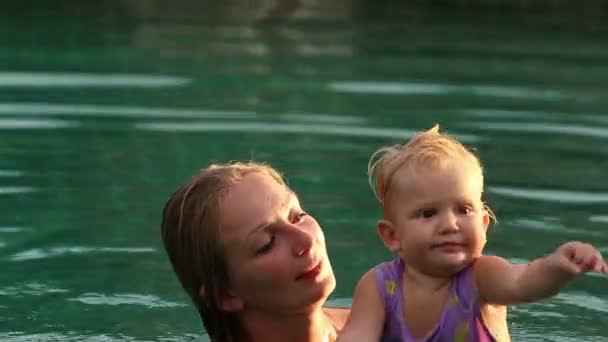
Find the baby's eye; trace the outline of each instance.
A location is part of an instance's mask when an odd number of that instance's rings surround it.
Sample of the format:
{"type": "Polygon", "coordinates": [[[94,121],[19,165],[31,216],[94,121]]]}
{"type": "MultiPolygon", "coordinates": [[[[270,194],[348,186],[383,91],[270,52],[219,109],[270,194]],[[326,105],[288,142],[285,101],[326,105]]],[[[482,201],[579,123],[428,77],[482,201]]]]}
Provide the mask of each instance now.
{"type": "Polygon", "coordinates": [[[304,212],[301,212],[294,215],[293,219],[293,223],[299,223],[303,221],[305,216],[309,215],[308,214],[304,212]]]}
{"type": "Polygon", "coordinates": [[[466,215],[470,214],[473,210],[474,209],[470,206],[460,206],[458,210],[460,214],[466,215]]]}
{"type": "Polygon", "coordinates": [[[419,215],[420,217],[425,218],[430,218],[433,216],[437,213],[437,210],[433,208],[428,208],[420,210],[419,215]]]}

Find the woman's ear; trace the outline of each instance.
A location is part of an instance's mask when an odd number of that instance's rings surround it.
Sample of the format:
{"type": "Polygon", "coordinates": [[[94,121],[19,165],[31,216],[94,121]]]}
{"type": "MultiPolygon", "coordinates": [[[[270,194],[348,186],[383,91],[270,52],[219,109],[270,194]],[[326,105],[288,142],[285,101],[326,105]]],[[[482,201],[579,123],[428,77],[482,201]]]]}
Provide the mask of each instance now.
{"type": "Polygon", "coordinates": [[[393,223],[386,219],[383,219],[377,222],[377,231],[380,237],[387,249],[394,253],[399,254],[400,250],[400,242],[394,227],[393,223]]]}
{"type": "Polygon", "coordinates": [[[221,310],[228,312],[238,312],[243,310],[245,306],[244,300],[240,297],[231,293],[227,292],[227,293],[223,294],[221,298],[221,310]]]}
{"type": "MultiPolygon", "coordinates": [[[[244,310],[244,300],[241,298],[228,292],[221,296],[220,310],[228,312],[236,312],[244,310]]],[[[199,297],[206,297],[206,290],[203,284],[199,289],[199,297]]]]}

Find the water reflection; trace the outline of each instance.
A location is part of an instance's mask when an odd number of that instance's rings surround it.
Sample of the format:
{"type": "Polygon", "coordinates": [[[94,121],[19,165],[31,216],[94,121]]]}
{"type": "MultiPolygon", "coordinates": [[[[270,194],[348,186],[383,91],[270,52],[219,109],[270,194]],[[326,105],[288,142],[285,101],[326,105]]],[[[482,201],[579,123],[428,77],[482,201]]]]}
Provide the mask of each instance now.
{"type": "Polygon", "coordinates": [[[45,249],[37,248],[17,253],[11,256],[9,260],[16,261],[23,261],[58,257],[66,255],[95,254],[93,253],[152,253],[156,252],[156,249],[147,247],[94,247],[75,246],[71,247],[57,247],[45,249]]]}
{"type": "Polygon", "coordinates": [[[280,116],[279,118],[286,121],[301,122],[312,122],[317,123],[336,124],[340,125],[347,124],[363,125],[367,123],[367,118],[363,117],[330,114],[330,113],[325,114],[311,113],[289,113],[280,116]]]}
{"type": "MultiPolygon", "coordinates": [[[[553,101],[557,101],[568,95],[564,95],[562,91],[546,89],[534,89],[523,87],[517,87],[490,85],[480,85],[424,83],[415,83],[407,82],[393,83],[361,81],[353,81],[349,82],[333,82],[329,84],[329,89],[333,91],[338,92],[361,94],[380,94],[403,95],[442,95],[457,94],[475,96],[483,96],[530,99],[553,101]]],[[[578,97],[578,95],[570,95],[573,97],[578,97]]]]}
{"type": "Polygon", "coordinates": [[[568,124],[558,124],[534,122],[519,123],[507,122],[475,122],[470,125],[486,130],[517,132],[547,133],[554,134],[572,135],[579,136],[599,138],[608,138],[608,128],[606,128],[568,124]]]}
{"type": "Polygon", "coordinates": [[[0,226],[0,233],[15,233],[22,232],[26,230],[26,228],[18,227],[4,227],[0,226]]]}
{"type": "Polygon", "coordinates": [[[76,121],[61,120],[51,119],[0,119],[0,130],[19,130],[42,129],[57,129],[74,128],[80,125],[80,123],[76,121]]]}
{"type": "Polygon", "coordinates": [[[523,199],[575,204],[587,204],[604,203],[608,202],[608,193],[596,192],[571,191],[565,190],[537,189],[492,186],[487,189],[491,193],[503,196],[523,199]]]}
{"type": "MultiPolygon", "coordinates": [[[[136,341],[142,341],[136,337],[132,337],[121,334],[117,336],[114,336],[109,334],[89,335],[85,335],[74,332],[70,333],[51,333],[29,334],[17,331],[18,332],[0,333],[0,339],[4,342],[30,342],[34,341],[39,342],[54,342],[58,341],[75,342],[113,342],[136,341]]],[[[179,337],[160,337],[155,341],[168,342],[189,342],[200,341],[201,335],[187,334],[179,337]]],[[[204,339],[203,341],[208,341],[208,339],[204,339]]]]}
{"type": "Polygon", "coordinates": [[[168,301],[163,300],[158,297],[153,295],[133,294],[114,294],[108,295],[96,293],[85,293],[77,297],[68,299],[68,301],[75,301],[90,305],[109,305],[113,306],[118,305],[135,305],[144,306],[149,308],[170,307],[178,307],[187,306],[187,304],[168,301]]]}
{"type": "Polygon", "coordinates": [[[608,223],[608,215],[593,215],[589,217],[589,220],[592,222],[605,224],[608,223]]]}
{"type": "Polygon", "coordinates": [[[36,191],[36,189],[32,187],[12,186],[0,186],[0,195],[19,194],[28,193],[36,191]]]}
{"type": "MultiPolygon", "coordinates": [[[[159,123],[150,122],[138,124],[134,127],[143,130],[173,132],[173,131],[188,132],[232,132],[281,133],[308,134],[322,135],[381,138],[404,139],[412,136],[417,132],[410,130],[373,127],[365,127],[345,125],[335,125],[331,126],[325,125],[306,124],[302,123],[298,124],[285,124],[268,122],[264,123],[260,122],[217,122],[191,122],[187,123],[181,122],[169,123],[165,122],[159,123]]],[[[478,141],[480,138],[474,135],[453,133],[463,141],[467,142],[478,141]]]]}
{"type": "Polygon", "coordinates": [[[546,119],[550,120],[556,117],[556,113],[552,113],[537,111],[522,111],[510,110],[487,108],[489,109],[467,109],[462,111],[464,114],[473,116],[482,117],[494,118],[509,119],[526,119],[530,118],[539,119],[546,119]]]}
{"type": "MultiPolygon", "coordinates": [[[[564,303],[568,305],[573,305],[586,310],[599,312],[608,313],[608,300],[585,293],[567,292],[569,293],[565,293],[559,294],[556,298],[564,303]]],[[[605,281],[606,277],[603,277],[605,281]]],[[[597,280],[598,282],[601,280],[597,280]]]]}
{"type": "MultiPolygon", "coordinates": [[[[228,119],[233,118],[247,119],[256,117],[256,113],[249,111],[239,111],[219,110],[192,108],[191,109],[181,108],[167,108],[136,106],[124,106],[81,104],[28,103],[0,103],[0,115],[49,115],[72,116],[124,117],[131,118],[220,118],[228,119]]],[[[35,119],[34,122],[45,122],[45,120],[35,119]]]]}
{"type": "Polygon", "coordinates": [[[564,225],[562,223],[551,220],[544,218],[535,219],[531,218],[517,218],[506,223],[511,227],[521,228],[525,230],[538,230],[550,233],[562,234],[565,233],[575,236],[586,235],[593,236],[604,235],[603,232],[599,232],[591,231],[587,229],[582,229],[568,228],[564,225]]]}
{"type": "Polygon", "coordinates": [[[37,88],[60,87],[146,87],[144,88],[157,87],[182,86],[187,84],[191,81],[187,78],[179,77],[148,75],[121,74],[63,73],[27,72],[6,72],[0,72],[0,87],[32,87],[37,88]]]}
{"type": "Polygon", "coordinates": [[[15,170],[0,170],[0,177],[19,177],[23,175],[24,175],[24,173],[23,171],[15,170]]]}
{"type": "Polygon", "coordinates": [[[67,289],[59,288],[54,287],[49,285],[38,283],[28,283],[18,286],[8,286],[0,288],[0,296],[5,296],[17,298],[17,297],[40,296],[56,293],[65,293],[69,291],[67,289]]]}

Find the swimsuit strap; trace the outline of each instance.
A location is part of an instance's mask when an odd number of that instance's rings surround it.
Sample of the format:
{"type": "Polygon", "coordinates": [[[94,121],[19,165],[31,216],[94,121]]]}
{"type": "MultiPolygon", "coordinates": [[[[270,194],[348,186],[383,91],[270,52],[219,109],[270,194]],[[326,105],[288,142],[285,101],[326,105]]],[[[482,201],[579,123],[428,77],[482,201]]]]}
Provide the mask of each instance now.
{"type": "Polygon", "coordinates": [[[333,322],[330,317],[326,315],[329,320],[331,330],[327,333],[327,335],[325,339],[326,342],[336,342],[337,338],[337,330],[333,322]]]}

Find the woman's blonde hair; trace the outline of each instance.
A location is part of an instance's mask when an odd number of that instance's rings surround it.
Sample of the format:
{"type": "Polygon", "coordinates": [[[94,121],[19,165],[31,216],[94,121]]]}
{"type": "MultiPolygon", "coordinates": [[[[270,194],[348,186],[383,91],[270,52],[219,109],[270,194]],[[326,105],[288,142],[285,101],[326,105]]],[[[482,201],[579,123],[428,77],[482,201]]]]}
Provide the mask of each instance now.
{"type": "Polygon", "coordinates": [[[286,185],[282,175],[272,167],[254,162],[235,162],[226,164],[213,164],[195,174],[175,191],[165,205],[162,217],[161,229],[164,246],[174,270],[182,286],[189,295],[196,306],[208,334],[214,342],[227,342],[238,341],[243,338],[242,326],[236,315],[221,310],[221,299],[230,284],[226,260],[226,253],[220,241],[221,222],[220,207],[222,200],[231,187],[248,174],[257,173],[268,175],[282,185],[286,185]]]}
{"type": "Polygon", "coordinates": [[[421,166],[440,167],[453,160],[463,161],[472,166],[474,171],[478,173],[482,185],[483,183],[483,170],[479,159],[463,145],[450,135],[439,133],[439,124],[430,129],[417,134],[405,144],[401,144],[383,147],[376,151],[369,160],[368,169],[368,180],[374,194],[385,208],[387,195],[391,189],[391,185],[396,172],[403,167],[412,167],[421,166]]]}

